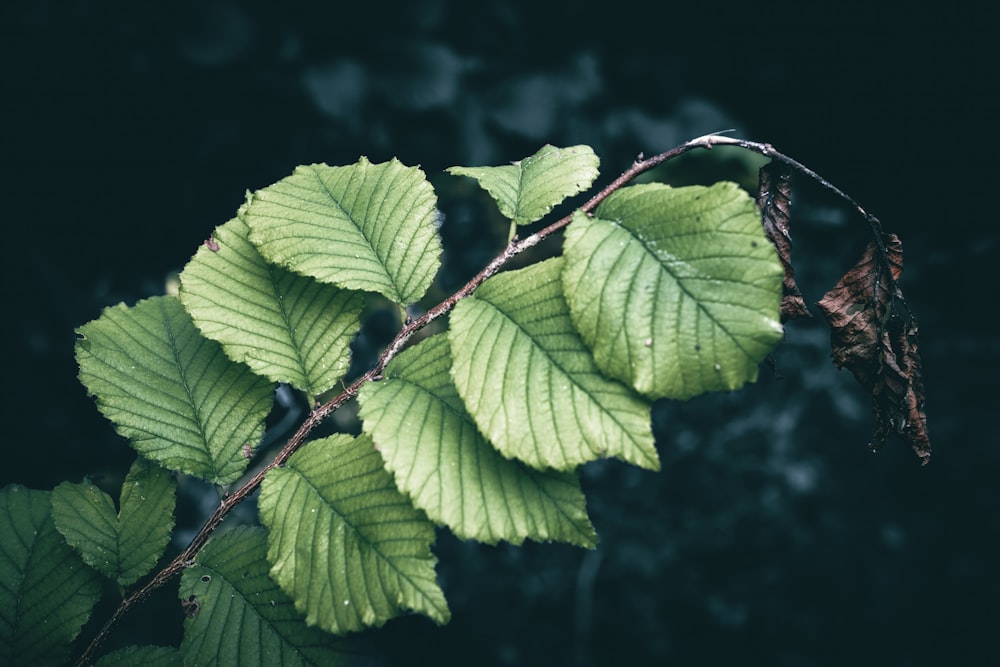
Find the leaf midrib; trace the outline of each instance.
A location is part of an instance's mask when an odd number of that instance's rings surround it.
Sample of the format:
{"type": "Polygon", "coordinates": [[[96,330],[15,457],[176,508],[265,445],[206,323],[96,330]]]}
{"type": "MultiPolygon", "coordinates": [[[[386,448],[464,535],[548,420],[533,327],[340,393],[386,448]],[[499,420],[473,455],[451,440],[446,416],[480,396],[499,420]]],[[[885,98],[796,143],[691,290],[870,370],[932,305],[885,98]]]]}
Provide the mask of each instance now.
{"type": "MultiPolygon", "coordinates": [[[[391,287],[396,297],[400,297],[399,289],[394,278],[388,272],[386,258],[382,257],[363,227],[352,213],[348,212],[343,206],[340,199],[336,197],[316,168],[311,164],[310,169],[323,191],[347,220],[357,229],[359,234],[365,241],[368,248],[371,252],[382,272],[384,278],[391,287]]],[[[365,160],[363,168],[358,168],[359,164],[352,167],[341,167],[351,169],[347,186],[353,185],[356,178],[361,178],[361,188],[368,184],[374,191],[382,182],[384,168],[378,172],[374,183],[366,183],[369,173],[375,165],[365,160]]],[[[391,161],[388,165],[394,164],[391,161]]],[[[370,202],[370,196],[367,201],[370,202]]]]}
{"type": "MultiPolygon", "coordinates": [[[[743,354],[745,358],[749,360],[753,358],[739,338],[732,334],[726,326],[714,317],[711,311],[706,308],[705,303],[717,303],[713,301],[704,302],[690,291],[686,284],[686,279],[678,276],[673,269],[671,264],[661,261],[660,252],[648,241],[641,237],[637,230],[633,230],[623,224],[620,219],[601,219],[627,232],[631,238],[641,246],[646,253],[670,278],[672,283],[676,285],[685,298],[694,303],[699,312],[703,313],[743,354]]],[[[716,282],[733,282],[737,284],[755,287],[747,283],[733,280],[720,279],[708,276],[691,278],[691,280],[710,280],[716,282]]],[[[695,273],[703,273],[684,260],[678,260],[683,264],[692,268],[695,273]]],[[[698,236],[695,231],[688,234],[698,236]]],[[[728,303],[725,305],[741,305],[728,303]]]]}
{"type": "MultiPolygon", "coordinates": [[[[542,353],[560,373],[564,377],[572,384],[585,394],[589,399],[600,411],[611,419],[629,439],[638,451],[642,451],[640,444],[634,439],[628,426],[621,422],[615,413],[606,409],[603,403],[588,390],[582,386],[574,379],[574,375],[586,375],[595,376],[600,380],[607,380],[593,364],[590,372],[571,374],[551,355],[549,351],[540,345],[532,334],[516,320],[494,303],[480,296],[469,297],[481,301],[490,306],[518,329],[519,333],[527,338],[535,349],[542,353]]],[[[565,316],[559,314],[555,314],[542,319],[554,319],[565,316]]],[[[592,453],[602,454],[602,452],[594,450],[588,442],[588,448],[592,453]]],[[[562,331],[561,335],[571,335],[567,332],[562,331]]]]}
{"type": "MultiPolygon", "coordinates": [[[[207,432],[205,428],[205,421],[202,409],[202,402],[196,400],[191,386],[188,381],[187,370],[182,361],[178,340],[173,328],[173,324],[168,314],[164,300],[156,300],[164,320],[164,329],[168,339],[169,346],[174,358],[174,362],[179,374],[182,386],[186,394],[194,416],[198,434],[204,447],[203,451],[211,467],[212,478],[218,478],[220,474],[216,460],[212,453],[207,432]]],[[[204,340],[198,336],[198,347],[200,347],[204,340]]]]}
{"type": "MultiPolygon", "coordinates": [[[[393,559],[388,557],[357,529],[353,523],[329,501],[324,497],[319,487],[301,470],[293,466],[287,466],[297,473],[300,478],[305,481],[311,493],[325,506],[355,535],[359,542],[363,543],[394,571],[398,577],[406,580],[415,590],[419,591],[422,597],[429,602],[433,602],[424,592],[422,587],[396,565],[393,559]]],[[[364,494],[356,494],[349,496],[338,496],[338,501],[370,494],[370,491],[364,494]]],[[[415,541],[412,537],[384,540],[384,542],[415,541]]],[[[412,524],[411,520],[406,522],[388,521],[381,522],[377,525],[390,525],[396,523],[412,524]]],[[[338,481],[342,482],[361,475],[354,475],[338,481]]],[[[407,560],[418,559],[415,555],[408,555],[407,560]]],[[[394,503],[388,506],[396,507],[399,503],[394,503]]],[[[365,509],[371,509],[378,506],[369,506],[365,509]]],[[[345,561],[348,555],[345,551],[344,555],[345,561]]],[[[369,588],[366,584],[365,588],[366,592],[369,588]]],[[[383,582],[379,581],[380,588],[383,582]]]]}

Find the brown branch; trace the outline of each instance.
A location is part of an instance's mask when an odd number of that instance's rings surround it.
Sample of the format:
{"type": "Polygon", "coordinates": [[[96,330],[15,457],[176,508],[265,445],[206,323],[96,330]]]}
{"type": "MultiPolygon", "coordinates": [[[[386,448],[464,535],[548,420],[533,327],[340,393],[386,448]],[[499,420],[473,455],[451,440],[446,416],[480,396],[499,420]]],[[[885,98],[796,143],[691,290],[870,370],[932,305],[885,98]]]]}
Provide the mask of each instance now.
{"type": "Polygon", "coordinates": [[[716,145],[734,145],[755,152],[764,156],[783,163],[806,175],[850,204],[867,220],[874,230],[881,233],[881,224],[877,218],[869,213],[852,198],[814,171],[790,157],[776,150],[771,144],[757,142],[731,137],[719,135],[707,135],[691,141],[684,145],[695,143],[708,149],[716,145]]]}
{"type": "MultiPolygon", "coordinates": [[[[225,497],[185,549],[143,586],[127,595],[74,665],[81,667],[92,663],[92,658],[119,619],[133,607],[193,563],[196,556],[214,532],[236,506],[258,489],[268,472],[284,464],[318,425],[356,395],[365,383],[380,379],[385,368],[406,346],[413,336],[426,325],[451,311],[460,300],[469,296],[486,280],[499,272],[512,258],[567,226],[574,215],[569,214],[541,230],[522,239],[514,238],[486,267],[455,293],[419,317],[408,321],[380,355],[373,367],[333,399],[315,408],[282,448],[275,458],[241,485],[237,490],[225,497]]],[[[706,135],[649,158],[637,160],[613,181],[579,208],[586,213],[592,212],[601,201],[645,171],[685,153],[698,148],[708,149],[717,144],[737,144],[754,151],[765,146],[717,135],[706,135]]],[[[797,167],[811,174],[806,168],[793,162],[797,167]]],[[[822,184],[826,182],[814,175],[822,184]]]]}
{"type": "MultiPolygon", "coordinates": [[[[695,143],[710,149],[713,145],[731,145],[741,147],[787,165],[807,176],[851,205],[863,218],[868,223],[873,235],[873,241],[880,252],[880,258],[887,258],[889,253],[885,245],[885,238],[880,220],[862,207],[857,201],[811,169],[794,159],[778,151],[771,144],[712,134],[693,140],[684,145],[695,143]]],[[[879,276],[876,282],[876,298],[880,287],[880,282],[883,277],[889,281],[890,295],[894,296],[898,291],[898,287],[886,260],[879,263],[879,276]]]]}

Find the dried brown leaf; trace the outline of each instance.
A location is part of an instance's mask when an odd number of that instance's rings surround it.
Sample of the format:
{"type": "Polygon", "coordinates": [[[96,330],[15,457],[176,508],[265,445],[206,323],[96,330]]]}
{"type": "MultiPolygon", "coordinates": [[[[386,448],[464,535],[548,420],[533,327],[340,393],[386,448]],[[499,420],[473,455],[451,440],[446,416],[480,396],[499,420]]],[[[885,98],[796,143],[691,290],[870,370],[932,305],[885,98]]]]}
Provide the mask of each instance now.
{"type": "Polygon", "coordinates": [[[833,362],[837,367],[850,369],[857,380],[872,393],[872,407],[876,422],[873,447],[877,448],[893,433],[897,433],[909,443],[924,464],[928,463],[931,451],[924,410],[924,396],[917,336],[919,328],[909,311],[897,282],[902,272],[902,245],[897,236],[885,235],[883,245],[870,243],[861,259],[817,304],[830,323],[833,362]]]}
{"type": "Polygon", "coordinates": [[[781,163],[770,162],[759,169],[759,187],[758,202],[762,215],[763,230],[776,249],[785,272],[780,313],[782,322],[811,316],[794,278],[795,273],[791,263],[791,240],[789,232],[791,198],[790,169],[781,163]]]}

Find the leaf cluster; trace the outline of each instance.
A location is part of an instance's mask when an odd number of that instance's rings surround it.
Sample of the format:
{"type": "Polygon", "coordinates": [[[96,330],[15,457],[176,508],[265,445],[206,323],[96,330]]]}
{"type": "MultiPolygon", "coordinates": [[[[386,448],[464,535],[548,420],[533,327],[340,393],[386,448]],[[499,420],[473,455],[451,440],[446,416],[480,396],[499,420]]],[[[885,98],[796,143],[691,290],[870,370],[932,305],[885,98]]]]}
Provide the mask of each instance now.
{"type": "MultiPolygon", "coordinates": [[[[759,367],[783,335],[781,320],[799,312],[787,240],[788,197],[771,196],[762,174],[761,204],[733,183],[675,188],[659,183],[627,185],[638,165],[565,218],[521,239],[516,235],[595,182],[600,162],[588,146],[546,147],[519,162],[499,167],[452,167],[453,176],[474,178],[511,222],[511,243],[465,289],[425,311],[423,303],[441,264],[437,195],[422,170],[397,162],[302,166],[282,181],[249,195],[233,219],[218,227],[181,271],[179,293],[112,307],[77,331],[80,378],[102,412],[138,454],[117,502],[89,481],[62,484],[50,493],[11,486],[0,491],[0,615],[0,660],[6,664],[56,664],[64,660],[106,582],[117,584],[123,604],[80,659],[84,663],[119,616],[182,569],[179,597],[186,616],[181,647],[132,647],[104,656],[98,664],[347,664],[354,656],[348,635],[412,612],[444,624],[450,615],[432,550],[438,526],[480,543],[557,541],[594,549],[598,540],[579,481],[581,465],[606,457],[654,471],[660,468],[650,422],[651,402],[736,389],[756,379],[759,367]],[[186,549],[144,585],[134,588],[163,556],[172,532],[177,474],[199,476],[224,490],[218,510],[186,549]],[[398,334],[371,369],[347,386],[352,342],[372,299],[389,300],[403,313],[398,334]],[[279,383],[299,391],[314,409],[280,451],[263,451],[265,424],[279,383]],[[563,254],[516,270],[500,271],[512,255],[564,229],[563,254]],[[313,437],[314,427],[352,398],[358,402],[362,433],[313,437]],[[260,527],[242,527],[209,538],[231,508],[259,488],[260,527]],[[432,335],[418,332],[447,313],[448,325],[432,335]]],[[[905,408],[911,420],[923,418],[904,369],[890,380],[867,380],[900,389],[878,404],[888,413],[905,408]]],[[[836,362],[853,367],[872,363],[871,349],[899,349],[890,331],[861,342],[866,354],[843,353],[836,362]]],[[[866,294],[868,272],[820,305],[833,313],[866,294]]],[[[880,300],[878,324],[860,321],[860,329],[883,328],[887,299],[880,300]]],[[[915,343],[895,359],[917,366],[915,343]]],[[[704,138],[681,148],[712,147],[704,138]]]]}

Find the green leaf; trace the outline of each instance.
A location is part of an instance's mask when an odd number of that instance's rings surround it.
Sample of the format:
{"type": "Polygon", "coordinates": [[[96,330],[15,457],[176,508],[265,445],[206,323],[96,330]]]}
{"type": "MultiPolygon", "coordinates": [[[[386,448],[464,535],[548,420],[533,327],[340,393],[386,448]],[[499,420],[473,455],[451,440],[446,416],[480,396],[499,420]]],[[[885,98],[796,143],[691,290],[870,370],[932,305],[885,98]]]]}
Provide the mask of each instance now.
{"type": "Polygon", "coordinates": [[[553,471],[539,471],[501,456],[478,431],[454,387],[449,370],[452,364],[449,344],[446,335],[436,335],[401,353],[385,370],[383,380],[365,385],[359,396],[365,431],[371,435],[398,485],[433,520],[447,525],[456,535],[493,544],[503,540],[519,545],[525,538],[563,541],[590,548],[596,546],[597,538],[586,512],[585,499],[575,474],[553,471]]]}
{"type": "Polygon", "coordinates": [[[69,643],[77,636],[100,595],[100,576],[86,565],[66,543],[55,527],[51,517],[50,492],[28,490],[18,484],[0,488],[0,664],[11,666],[61,665],[67,663],[69,643]]]}
{"type": "Polygon", "coordinates": [[[783,271],[773,245],[766,239],[755,202],[734,183],[675,188],[657,183],[625,187],[605,199],[592,218],[578,212],[566,233],[563,283],[574,322],[602,371],[651,398],[686,399],[708,391],[733,390],[757,378],[757,366],[782,338],[779,316],[783,271]]]}
{"type": "Polygon", "coordinates": [[[139,456],[126,477],[121,492],[121,511],[116,515],[112,499],[95,485],[86,482],[79,484],[64,482],[53,491],[52,501],[53,517],[58,530],[89,565],[122,586],[130,585],[149,572],[162,554],[169,541],[174,522],[175,484],[169,472],[139,456]]]}
{"type": "Polygon", "coordinates": [[[248,367],[229,361],[218,344],[201,336],[176,297],[154,297],[128,308],[123,305],[105,309],[100,318],[80,327],[76,351],[81,381],[96,398],[99,409],[138,452],[168,468],[180,470],[222,485],[235,481],[244,470],[248,459],[241,453],[244,444],[256,445],[262,437],[265,419],[272,403],[273,385],[252,373],[248,367]]]}
{"type": "Polygon", "coordinates": [[[434,540],[434,527],[396,488],[370,438],[336,435],[306,444],[292,456],[284,467],[272,470],[264,480],[259,501],[261,520],[270,529],[268,559],[273,564],[271,575],[295,601],[296,608],[306,614],[307,621],[337,635],[378,625],[410,609],[443,624],[449,619],[449,611],[435,576],[436,559],[429,549],[434,540]]]}
{"type": "Polygon", "coordinates": [[[319,280],[349,289],[377,292],[399,304],[409,304],[419,300],[430,286],[440,265],[441,243],[436,231],[436,196],[420,168],[405,166],[397,160],[374,165],[363,157],[355,165],[339,167],[318,164],[297,167],[293,175],[251,195],[245,219],[251,230],[250,239],[268,260],[319,280]]]}
{"type": "Polygon", "coordinates": [[[243,221],[241,215],[215,230],[213,247],[202,246],[181,274],[180,299],[200,330],[205,336],[222,344],[227,355],[273,381],[288,383],[316,397],[332,388],[347,371],[350,360],[350,342],[360,327],[360,314],[365,302],[361,293],[323,284],[268,263],[248,240],[249,229],[243,221]]]}
{"type": "Polygon", "coordinates": [[[550,467],[565,470],[607,455],[653,470],[660,468],[651,430],[650,405],[622,385],[601,375],[585,345],[573,328],[561,286],[562,258],[556,258],[516,271],[499,274],[483,283],[472,297],[461,300],[452,312],[450,337],[454,359],[453,377],[459,393],[481,431],[500,452],[537,468],[550,467]]]}
{"type": "Polygon", "coordinates": [[[102,657],[96,662],[95,667],[181,667],[183,663],[183,654],[178,648],[170,646],[129,646],[114,651],[102,657]]]}
{"type": "Polygon", "coordinates": [[[496,167],[452,167],[446,170],[454,175],[472,177],[495,199],[502,214],[518,225],[528,224],[542,218],[563,200],[588,189],[598,175],[599,159],[589,146],[583,145],[561,148],[546,144],[534,155],[509,165],[496,167]]]}
{"type": "Polygon", "coordinates": [[[351,651],[350,642],[308,626],[290,599],[268,575],[267,534],[263,528],[241,526],[212,539],[197,556],[195,565],[185,570],[182,576],[179,594],[188,616],[184,622],[184,637],[181,647],[187,665],[259,665],[287,667],[302,665],[342,665],[350,663],[351,651]]]}

